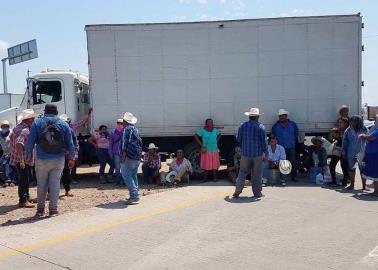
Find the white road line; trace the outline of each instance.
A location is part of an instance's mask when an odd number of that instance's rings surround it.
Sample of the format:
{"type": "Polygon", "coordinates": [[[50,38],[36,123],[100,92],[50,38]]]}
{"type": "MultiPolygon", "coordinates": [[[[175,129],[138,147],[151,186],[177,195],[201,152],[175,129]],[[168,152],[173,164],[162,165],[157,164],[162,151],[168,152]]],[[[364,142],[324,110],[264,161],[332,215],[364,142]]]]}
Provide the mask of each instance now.
{"type": "Polygon", "coordinates": [[[362,262],[367,265],[374,266],[374,265],[378,265],[378,247],[377,245],[374,249],[369,252],[369,254],[362,259],[362,262]]]}

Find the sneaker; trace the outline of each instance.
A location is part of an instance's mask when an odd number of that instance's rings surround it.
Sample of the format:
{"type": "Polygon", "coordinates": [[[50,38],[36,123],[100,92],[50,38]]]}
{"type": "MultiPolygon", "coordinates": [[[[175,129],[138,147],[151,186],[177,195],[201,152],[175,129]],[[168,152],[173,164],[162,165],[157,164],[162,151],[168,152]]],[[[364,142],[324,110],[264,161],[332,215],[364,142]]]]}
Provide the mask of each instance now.
{"type": "Polygon", "coordinates": [[[55,217],[59,215],[59,213],[56,209],[55,211],[49,211],[49,217],[55,217]]]}
{"type": "Polygon", "coordinates": [[[20,202],[19,205],[20,208],[33,208],[36,206],[32,204],[28,201],[25,202],[20,202]]]}
{"type": "Polygon", "coordinates": [[[232,196],[234,198],[239,198],[239,195],[243,192],[239,191],[235,191],[232,196]]]}
{"type": "Polygon", "coordinates": [[[72,191],[66,191],[65,194],[65,196],[71,197],[75,196],[70,192],[72,191]]]}
{"type": "Polygon", "coordinates": [[[128,205],[134,205],[139,203],[140,199],[138,198],[132,199],[130,198],[126,200],[125,204],[128,205]]]}
{"type": "Polygon", "coordinates": [[[260,198],[265,197],[265,195],[261,193],[257,195],[252,196],[255,198],[260,198]]]}
{"type": "Polygon", "coordinates": [[[286,186],[286,182],[283,180],[281,180],[281,186],[286,186]]]}
{"type": "Polygon", "coordinates": [[[45,213],[44,214],[44,210],[37,210],[36,214],[35,215],[36,218],[43,218],[45,213]]]}

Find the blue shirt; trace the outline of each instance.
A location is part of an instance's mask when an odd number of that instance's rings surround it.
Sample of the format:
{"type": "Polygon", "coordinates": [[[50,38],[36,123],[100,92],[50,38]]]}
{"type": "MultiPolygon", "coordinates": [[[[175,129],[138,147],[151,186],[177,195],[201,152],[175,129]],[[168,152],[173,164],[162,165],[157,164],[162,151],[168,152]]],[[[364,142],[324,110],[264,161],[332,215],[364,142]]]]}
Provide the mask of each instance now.
{"type": "Polygon", "coordinates": [[[265,129],[263,125],[257,121],[253,120],[248,120],[250,121],[245,122],[240,126],[237,137],[237,140],[241,147],[241,152],[243,156],[252,157],[257,157],[262,156],[263,153],[268,154],[267,149],[267,145],[266,138],[265,129]]]}
{"type": "Polygon", "coordinates": [[[42,117],[36,118],[31,128],[30,133],[25,146],[26,157],[31,156],[35,145],[36,147],[37,158],[43,160],[58,159],[56,158],[64,157],[67,152],[67,158],[73,160],[75,156],[75,148],[73,143],[71,130],[68,124],[62,120],[58,118],[54,115],[46,114],[42,117]],[[40,135],[46,127],[46,123],[45,118],[55,121],[57,127],[60,131],[63,136],[66,147],[66,151],[62,151],[61,153],[56,153],[53,154],[44,152],[38,144],[38,139],[40,135]]]}
{"type": "Polygon", "coordinates": [[[120,145],[120,153],[125,152],[127,157],[133,160],[140,160],[142,155],[142,140],[139,134],[139,131],[134,125],[128,124],[125,128],[123,132],[122,138],[122,142],[120,145]]]}
{"type": "Polygon", "coordinates": [[[286,154],[285,150],[282,146],[277,144],[276,147],[274,154],[273,152],[270,144],[268,147],[268,159],[271,161],[275,161],[286,160],[286,154]]]}
{"type": "Polygon", "coordinates": [[[368,135],[373,137],[376,138],[372,141],[367,141],[365,152],[367,154],[369,154],[378,153],[378,128],[373,129],[375,130],[370,131],[368,135]]]}
{"type": "Polygon", "coordinates": [[[298,129],[297,125],[294,121],[288,120],[287,124],[286,126],[282,126],[278,120],[273,126],[272,129],[272,133],[276,136],[278,143],[286,149],[290,149],[295,148],[297,139],[298,137],[298,129]]]}

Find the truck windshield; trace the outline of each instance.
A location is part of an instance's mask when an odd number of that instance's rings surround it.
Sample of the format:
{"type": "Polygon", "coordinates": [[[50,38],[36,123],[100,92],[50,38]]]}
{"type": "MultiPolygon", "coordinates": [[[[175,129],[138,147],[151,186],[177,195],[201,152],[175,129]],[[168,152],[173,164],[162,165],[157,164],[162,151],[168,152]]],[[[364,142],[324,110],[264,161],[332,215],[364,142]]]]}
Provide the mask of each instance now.
{"type": "Polygon", "coordinates": [[[60,81],[36,81],[34,85],[33,86],[33,93],[32,91],[33,99],[33,104],[40,104],[58,102],[62,100],[62,86],[60,81]]]}

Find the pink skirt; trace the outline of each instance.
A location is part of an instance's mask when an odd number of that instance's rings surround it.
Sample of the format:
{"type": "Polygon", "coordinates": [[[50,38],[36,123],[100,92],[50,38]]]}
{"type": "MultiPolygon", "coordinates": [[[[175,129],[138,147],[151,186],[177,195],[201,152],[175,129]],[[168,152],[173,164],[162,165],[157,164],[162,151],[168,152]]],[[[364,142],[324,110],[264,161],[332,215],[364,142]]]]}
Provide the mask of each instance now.
{"type": "Polygon", "coordinates": [[[207,171],[214,170],[218,170],[220,166],[220,160],[218,151],[216,152],[209,152],[201,153],[200,166],[202,170],[209,170],[207,171]]]}

